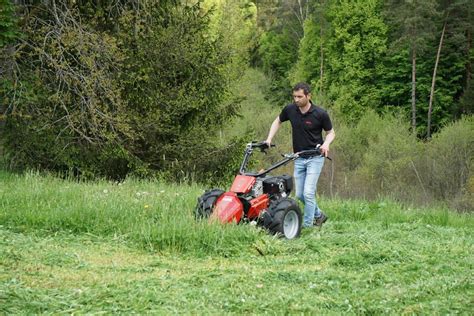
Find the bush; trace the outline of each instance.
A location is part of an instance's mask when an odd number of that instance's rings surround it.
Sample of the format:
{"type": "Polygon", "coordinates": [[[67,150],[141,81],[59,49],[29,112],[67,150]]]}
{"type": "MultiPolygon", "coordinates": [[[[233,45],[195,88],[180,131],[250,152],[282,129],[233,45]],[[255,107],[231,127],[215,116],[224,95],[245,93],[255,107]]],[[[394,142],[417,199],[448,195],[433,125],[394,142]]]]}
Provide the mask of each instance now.
{"type": "Polygon", "coordinates": [[[372,111],[367,111],[355,126],[345,123],[340,123],[337,116],[333,119],[337,136],[333,146],[333,155],[334,159],[332,163],[327,163],[322,179],[322,191],[328,192],[327,186],[331,186],[328,191],[343,197],[360,197],[373,198],[400,190],[403,186],[398,185],[403,177],[410,173],[405,171],[409,168],[410,158],[406,152],[416,152],[414,139],[409,135],[408,130],[404,128],[400,118],[392,116],[381,116],[372,111]]]}
{"type": "Polygon", "coordinates": [[[333,146],[333,162],[326,165],[321,180],[320,191],[324,193],[349,198],[358,198],[363,197],[372,199],[382,196],[389,196],[405,203],[428,204],[443,203],[460,210],[473,210],[474,178],[472,174],[474,151],[474,126],[472,117],[466,117],[459,121],[445,127],[428,142],[422,142],[409,132],[409,122],[403,117],[396,117],[389,115],[381,116],[369,110],[363,115],[358,123],[353,126],[340,122],[335,118],[337,138],[333,146]]]}
{"type": "Polygon", "coordinates": [[[0,98],[9,101],[5,133],[5,144],[10,166],[20,169],[35,168],[60,172],[71,172],[82,177],[124,178],[127,174],[148,175],[158,172],[174,179],[182,177],[175,174],[195,172],[198,177],[208,173],[208,166],[227,166],[233,158],[216,155],[203,162],[204,155],[209,152],[229,152],[227,144],[217,146],[213,141],[216,130],[237,112],[238,103],[228,92],[229,79],[227,53],[219,41],[208,36],[209,16],[198,6],[143,1],[140,12],[123,6],[116,15],[115,27],[105,32],[95,16],[81,15],[77,5],[63,3],[53,6],[38,4],[39,8],[23,19],[25,38],[17,53],[17,81],[0,98]]]}
{"type": "Polygon", "coordinates": [[[474,192],[472,184],[474,176],[472,172],[474,165],[474,116],[467,116],[458,121],[444,127],[439,133],[435,134],[431,142],[427,144],[426,156],[424,161],[426,165],[426,179],[427,187],[438,200],[457,201],[454,205],[463,209],[469,209],[474,210],[474,202],[473,198],[474,192]]]}
{"type": "Polygon", "coordinates": [[[82,175],[88,176],[92,174],[99,176],[122,173],[114,167],[116,160],[126,160],[118,165],[129,164],[123,152],[124,146],[133,134],[130,128],[130,120],[126,113],[126,105],[120,97],[120,89],[116,79],[115,70],[123,59],[114,39],[109,34],[91,29],[89,25],[81,23],[77,12],[61,5],[61,11],[48,7],[25,19],[22,24],[24,36],[22,44],[16,53],[15,83],[2,92],[2,96],[9,102],[6,114],[5,135],[5,149],[9,155],[9,165],[14,168],[37,168],[58,171],[74,170],[82,175]],[[99,157],[104,158],[98,163],[99,157]]]}

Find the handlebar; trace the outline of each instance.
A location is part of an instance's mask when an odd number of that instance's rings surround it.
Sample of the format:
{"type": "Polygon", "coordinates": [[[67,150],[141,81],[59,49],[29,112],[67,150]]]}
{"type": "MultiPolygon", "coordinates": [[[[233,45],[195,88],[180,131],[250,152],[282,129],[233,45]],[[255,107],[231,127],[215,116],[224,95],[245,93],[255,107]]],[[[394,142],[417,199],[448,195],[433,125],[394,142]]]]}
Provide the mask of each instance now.
{"type": "MultiPolygon", "coordinates": [[[[304,150],[296,153],[288,154],[282,154],[283,157],[287,158],[291,158],[295,159],[302,156],[322,156],[322,154],[320,150],[320,145],[318,144],[315,149],[308,150],[304,150]]],[[[271,143],[269,148],[268,144],[264,141],[259,142],[255,141],[250,142],[252,143],[247,144],[247,147],[252,149],[255,148],[259,148],[261,152],[267,153],[265,151],[271,147],[276,147],[276,145],[271,143]]],[[[329,160],[333,160],[331,158],[327,157],[329,160]]]]}
{"type": "MultiPolygon", "coordinates": [[[[266,154],[266,150],[271,147],[275,147],[274,143],[269,145],[265,141],[259,142],[253,141],[247,144],[243,161],[240,168],[240,174],[252,176],[259,176],[263,175],[300,157],[309,156],[322,156],[320,149],[319,150],[320,144],[314,149],[309,150],[305,150],[295,153],[286,154],[282,155],[284,159],[278,162],[267,169],[257,173],[251,172],[250,173],[246,172],[246,167],[250,157],[254,148],[259,148],[261,152],[266,154]]],[[[331,160],[333,160],[329,157],[325,157],[331,160]]]]}
{"type": "Polygon", "coordinates": [[[252,148],[259,148],[261,152],[262,152],[266,153],[266,149],[270,148],[271,147],[276,147],[276,145],[272,144],[270,144],[270,146],[264,141],[261,142],[253,141],[251,143],[247,144],[247,147],[252,148]]]}
{"type": "MultiPolygon", "coordinates": [[[[282,154],[282,157],[291,159],[295,159],[303,156],[322,156],[322,153],[317,149],[313,150],[307,150],[301,151],[296,153],[282,154]]],[[[327,158],[329,158],[328,156],[327,158]]]]}

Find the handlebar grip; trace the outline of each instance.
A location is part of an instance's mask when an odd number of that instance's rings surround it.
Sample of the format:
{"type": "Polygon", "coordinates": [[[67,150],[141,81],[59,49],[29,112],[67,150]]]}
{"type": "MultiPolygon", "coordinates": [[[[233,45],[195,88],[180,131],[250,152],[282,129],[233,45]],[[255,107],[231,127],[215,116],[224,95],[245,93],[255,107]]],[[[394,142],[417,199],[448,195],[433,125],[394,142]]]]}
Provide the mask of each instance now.
{"type": "Polygon", "coordinates": [[[264,141],[259,142],[253,141],[250,144],[252,148],[258,148],[262,150],[268,149],[268,148],[272,147],[276,147],[276,145],[275,144],[271,144],[269,145],[264,141]]]}
{"type": "Polygon", "coordinates": [[[313,150],[306,150],[298,152],[299,155],[321,155],[321,151],[319,149],[315,149],[313,150]]]}
{"type": "MultiPolygon", "coordinates": [[[[296,154],[300,156],[303,155],[316,155],[323,156],[323,155],[319,149],[314,149],[312,150],[307,150],[301,151],[297,153],[296,154]]],[[[324,157],[332,161],[332,160],[333,159],[328,156],[324,157]]]]}

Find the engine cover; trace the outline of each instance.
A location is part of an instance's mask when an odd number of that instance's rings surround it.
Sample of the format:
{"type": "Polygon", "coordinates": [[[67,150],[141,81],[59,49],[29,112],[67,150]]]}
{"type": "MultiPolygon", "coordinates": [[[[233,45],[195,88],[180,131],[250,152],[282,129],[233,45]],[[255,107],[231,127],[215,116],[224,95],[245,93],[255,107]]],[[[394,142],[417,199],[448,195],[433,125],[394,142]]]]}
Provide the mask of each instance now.
{"type": "Polygon", "coordinates": [[[269,194],[273,194],[282,193],[284,192],[288,194],[290,193],[293,187],[293,184],[292,177],[288,175],[284,175],[280,176],[270,177],[263,180],[263,192],[269,194]]]}

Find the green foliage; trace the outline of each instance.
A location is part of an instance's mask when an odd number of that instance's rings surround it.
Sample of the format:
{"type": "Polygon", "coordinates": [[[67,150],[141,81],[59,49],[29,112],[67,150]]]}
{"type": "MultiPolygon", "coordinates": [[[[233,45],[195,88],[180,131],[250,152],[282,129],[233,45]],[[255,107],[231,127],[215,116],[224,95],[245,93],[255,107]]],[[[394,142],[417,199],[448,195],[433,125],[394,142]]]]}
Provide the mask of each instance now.
{"type": "Polygon", "coordinates": [[[328,20],[330,2],[322,1],[315,1],[307,4],[309,8],[309,14],[303,25],[304,35],[299,44],[298,59],[295,65],[290,72],[290,79],[293,84],[303,81],[312,85],[312,91],[313,101],[315,101],[320,105],[326,106],[328,102],[326,87],[327,89],[326,79],[328,46],[327,43],[330,37],[328,34],[331,34],[331,25],[328,20]]]}
{"type": "Polygon", "coordinates": [[[290,66],[294,60],[294,54],[287,34],[279,34],[274,31],[270,31],[262,35],[259,49],[261,53],[262,57],[263,70],[267,73],[272,73],[279,77],[285,76],[290,66]]]}
{"type": "Polygon", "coordinates": [[[403,49],[405,50],[389,51],[384,60],[384,67],[386,71],[380,79],[380,86],[382,98],[381,100],[381,104],[386,111],[395,112],[402,110],[408,111],[411,100],[411,65],[409,62],[409,49],[403,49]]]}
{"type": "Polygon", "coordinates": [[[271,79],[271,84],[269,92],[270,100],[281,103],[289,99],[290,84],[287,78],[290,70],[293,64],[296,60],[296,52],[292,44],[292,40],[288,32],[278,33],[272,30],[263,34],[260,39],[259,53],[261,57],[263,70],[271,79]]]}
{"type": "Polygon", "coordinates": [[[363,115],[355,126],[344,124],[338,124],[337,131],[337,140],[334,144],[338,157],[347,164],[348,170],[353,171],[361,164],[368,149],[370,144],[374,142],[378,137],[379,132],[384,129],[386,122],[378,115],[373,111],[368,111],[364,116],[363,115]]]}
{"type": "Polygon", "coordinates": [[[474,5],[471,1],[459,0],[447,3],[444,9],[446,16],[446,29],[448,36],[445,36],[445,40],[442,50],[436,84],[435,97],[435,107],[433,113],[434,118],[432,122],[439,123],[433,127],[437,130],[453,119],[458,119],[464,114],[472,114],[473,106],[468,107],[460,97],[464,94],[469,95],[469,82],[471,81],[472,73],[470,73],[469,66],[474,60],[474,52],[469,42],[469,38],[474,30],[474,24],[472,21],[472,15],[474,11],[474,5]]]}
{"type": "MultiPolygon", "coordinates": [[[[170,175],[175,174],[175,179],[180,179],[180,174],[195,170],[202,173],[208,170],[205,166],[219,163],[220,155],[213,156],[208,153],[219,149],[211,142],[217,128],[237,111],[238,103],[229,98],[228,84],[230,78],[226,72],[227,62],[225,58],[226,51],[221,48],[219,40],[214,40],[207,36],[208,15],[203,15],[198,5],[190,7],[175,7],[163,12],[161,8],[150,5],[145,16],[136,17],[133,11],[122,17],[120,39],[127,57],[124,62],[120,78],[123,89],[123,96],[127,99],[129,115],[133,120],[132,126],[140,137],[130,147],[131,152],[156,170],[164,171],[170,175]]],[[[220,161],[225,164],[226,159],[220,161]]]]}
{"type": "Polygon", "coordinates": [[[434,37],[436,18],[440,17],[437,8],[437,0],[421,0],[406,1],[390,0],[385,3],[386,8],[385,15],[391,26],[392,45],[402,47],[409,48],[411,52],[421,52],[427,49],[429,41],[434,37]]]}
{"type": "Polygon", "coordinates": [[[456,197],[462,200],[464,195],[464,204],[456,205],[460,208],[471,210],[474,205],[474,187],[469,187],[474,177],[474,118],[470,116],[445,126],[439,133],[434,135],[433,140],[428,144],[426,156],[426,165],[428,169],[425,174],[427,185],[436,197],[442,200],[454,201],[456,197]]]}
{"type": "Polygon", "coordinates": [[[328,78],[326,79],[328,96],[349,121],[356,119],[368,108],[377,109],[380,105],[381,94],[377,83],[384,71],[382,61],[387,48],[387,28],[380,14],[380,1],[374,0],[372,1],[341,1],[332,5],[329,17],[333,28],[333,32],[328,44],[328,78]]]}
{"type": "Polygon", "coordinates": [[[381,116],[369,110],[356,125],[347,125],[336,120],[337,141],[333,144],[334,154],[333,171],[326,169],[321,178],[321,192],[336,194],[342,197],[362,197],[373,199],[382,196],[387,196],[406,203],[425,204],[445,204],[462,211],[471,211],[474,207],[472,175],[474,153],[472,149],[474,136],[472,117],[466,117],[441,129],[430,142],[422,142],[410,134],[408,124],[403,115],[397,117],[389,115],[381,116]]]}
{"type": "Polygon", "coordinates": [[[276,104],[282,104],[290,100],[290,95],[291,85],[290,78],[294,65],[298,58],[298,45],[304,35],[303,25],[308,13],[308,1],[281,1],[273,0],[271,1],[256,1],[257,10],[257,22],[260,29],[258,50],[256,51],[257,55],[254,59],[254,65],[258,65],[271,79],[271,84],[268,91],[265,92],[268,99],[276,104]]]}
{"type": "Polygon", "coordinates": [[[242,51],[235,54],[232,40],[222,44],[220,32],[217,37],[209,36],[209,14],[201,9],[199,1],[193,5],[177,5],[144,1],[139,7],[120,5],[108,13],[116,18],[113,29],[99,5],[88,2],[82,5],[68,4],[46,7],[39,4],[35,14],[24,16],[25,39],[15,56],[17,65],[16,82],[7,87],[4,100],[9,100],[6,127],[6,147],[11,168],[37,168],[71,173],[84,177],[103,176],[116,179],[123,178],[128,174],[149,175],[158,172],[172,179],[182,180],[183,175],[193,175],[207,180],[211,170],[232,165],[235,157],[227,155],[239,144],[218,146],[213,139],[217,129],[238,111],[238,101],[232,97],[228,89],[231,80],[236,78],[238,72],[232,70],[243,62],[237,61],[242,51]]]}
{"type": "Polygon", "coordinates": [[[115,69],[123,58],[117,48],[115,40],[106,33],[91,32],[86,25],[78,23],[77,11],[65,9],[59,13],[51,11],[50,14],[56,16],[56,24],[46,17],[38,16],[26,21],[26,25],[23,31],[25,36],[23,48],[16,55],[17,71],[16,75],[18,79],[7,93],[10,102],[7,114],[5,145],[11,156],[10,166],[20,168],[29,167],[62,171],[74,169],[74,172],[85,175],[94,175],[123,176],[113,167],[115,162],[106,163],[123,157],[113,156],[113,151],[122,152],[124,143],[132,134],[129,127],[129,120],[125,112],[126,107],[120,96],[120,89],[115,78],[115,69]],[[108,157],[97,165],[97,159],[108,157]],[[42,27],[36,27],[37,23],[42,23],[42,27]]]}
{"type": "Polygon", "coordinates": [[[228,72],[235,72],[236,76],[240,76],[249,64],[250,56],[251,52],[255,50],[257,45],[257,40],[256,36],[257,30],[257,9],[254,3],[249,0],[204,0],[203,3],[205,9],[209,8],[210,14],[209,33],[213,38],[217,39],[225,52],[228,63],[228,72]]]}
{"type": "Polygon", "coordinates": [[[387,115],[382,117],[373,111],[367,111],[360,119],[355,126],[343,124],[339,124],[337,128],[337,141],[334,146],[336,161],[335,179],[336,191],[345,196],[363,196],[370,199],[387,195],[397,198],[396,192],[401,194],[405,192],[404,186],[400,184],[401,179],[408,180],[404,184],[416,183],[416,178],[412,178],[413,173],[411,167],[410,162],[418,151],[416,140],[411,136],[403,122],[404,117],[394,117],[387,115]]]}
{"type": "Polygon", "coordinates": [[[415,159],[420,151],[420,145],[402,122],[404,117],[394,118],[388,116],[379,119],[379,128],[373,136],[368,139],[367,151],[364,153],[363,160],[357,175],[367,191],[368,196],[378,191],[380,195],[397,197],[404,196],[410,198],[410,193],[416,191],[421,191],[415,189],[419,184],[416,177],[416,170],[413,170],[413,159],[415,159]]]}
{"type": "Polygon", "coordinates": [[[471,79],[468,83],[464,91],[459,103],[459,112],[464,113],[467,115],[473,115],[474,113],[474,85],[471,79]]]}
{"type": "Polygon", "coordinates": [[[15,10],[14,6],[10,0],[0,0],[0,49],[12,42],[16,39],[18,35],[18,31],[16,23],[15,10]]]}
{"type": "Polygon", "coordinates": [[[299,37],[293,22],[302,11],[295,10],[291,19],[278,9],[292,7],[283,0],[279,7],[275,1],[257,2],[258,13],[267,23],[261,22],[265,31],[261,38],[260,56],[263,70],[267,73],[272,69],[273,94],[280,103],[287,100],[287,95],[276,96],[275,91],[290,89],[290,83],[306,81],[312,84],[314,97],[327,107],[332,107],[345,120],[354,122],[368,109],[373,109],[380,113],[387,111],[394,113],[412,111],[412,71],[416,73],[415,103],[416,131],[419,138],[426,135],[427,116],[434,65],[443,23],[447,20],[447,30],[436,77],[432,117],[432,128],[436,131],[453,119],[457,119],[464,113],[472,113],[469,103],[472,58],[470,38],[473,32],[473,8],[472,1],[459,0],[447,2],[433,0],[427,1],[328,1],[298,2],[299,6],[309,12],[303,20],[304,35],[299,37]],[[291,43],[295,40],[300,40],[297,46],[289,46],[290,51],[283,49],[282,42],[291,43]],[[416,56],[416,63],[413,70],[412,62],[416,56]],[[286,16],[290,22],[282,21],[286,16]],[[296,59],[291,55],[297,52],[296,59]]]}
{"type": "Polygon", "coordinates": [[[317,90],[321,85],[320,79],[319,82],[314,82],[315,79],[320,77],[321,49],[323,39],[320,35],[322,26],[314,19],[312,18],[305,21],[304,28],[305,36],[303,37],[299,46],[298,56],[298,60],[293,70],[291,70],[290,75],[291,81],[295,84],[300,81],[307,82],[312,82],[313,84],[313,91],[317,90]]]}

